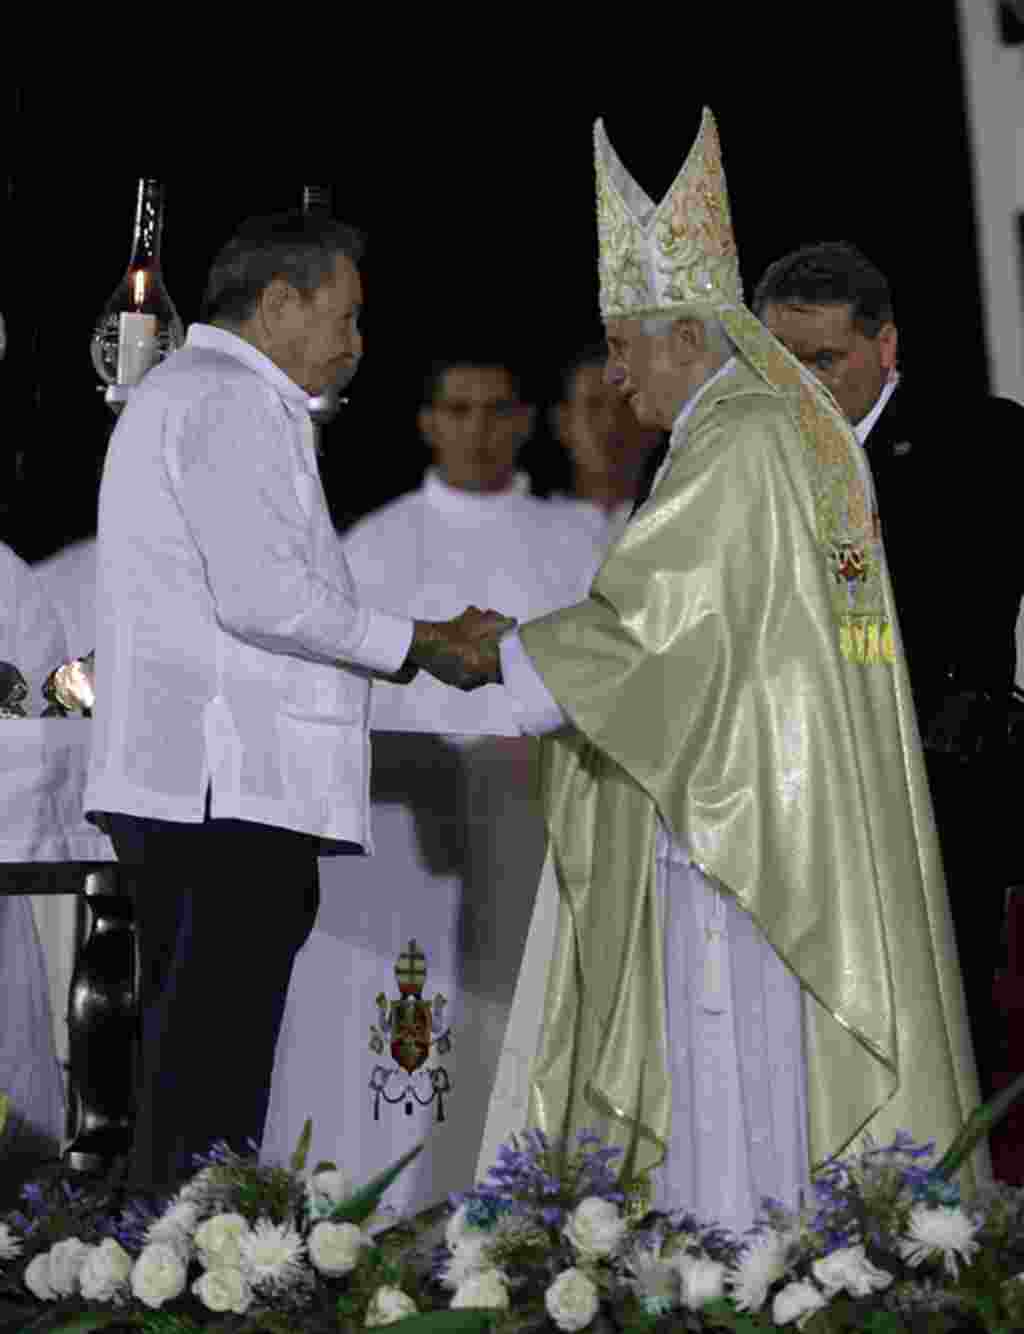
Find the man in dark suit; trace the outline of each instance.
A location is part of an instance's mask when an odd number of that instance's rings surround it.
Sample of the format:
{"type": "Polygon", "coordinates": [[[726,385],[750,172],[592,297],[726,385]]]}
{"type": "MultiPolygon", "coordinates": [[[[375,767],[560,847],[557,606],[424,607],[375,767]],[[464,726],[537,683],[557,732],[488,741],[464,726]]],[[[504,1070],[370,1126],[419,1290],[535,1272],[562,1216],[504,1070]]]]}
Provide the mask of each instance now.
{"type": "Polygon", "coordinates": [[[903,383],[897,367],[898,338],[889,286],[883,274],[851,244],[836,242],[806,246],[772,263],[759,282],[751,305],[770,330],[829,388],[854,428],[869,458],[938,826],[982,1090],[991,1093],[996,1058],[992,987],[1001,931],[1005,887],[1022,872],[1012,859],[1006,713],[1015,671],[1015,626],[1024,586],[1024,562],[1009,540],[1023,493],[1024,407],[1007,399],[958,394],[956,385],[903,383]]]}

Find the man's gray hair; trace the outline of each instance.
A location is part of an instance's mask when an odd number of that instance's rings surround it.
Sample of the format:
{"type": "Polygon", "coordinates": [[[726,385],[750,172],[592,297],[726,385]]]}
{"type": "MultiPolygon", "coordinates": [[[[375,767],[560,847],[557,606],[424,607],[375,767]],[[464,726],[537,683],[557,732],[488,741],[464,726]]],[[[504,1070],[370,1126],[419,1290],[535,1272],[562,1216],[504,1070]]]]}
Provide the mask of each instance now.
{"type": "Polygon", "coordinates": [[[735,351],[735,345],[718,317],[708,313],[706,309],[698,306],[684,306],[669,314],[645,317],[642,321],[643,332],[649,336],[663,336],[670,332],[673,325],[681,321],[691,319],[700,322],[704,329],[709,348],[724,362],[735,351]]]}
{"type": "Polygon", "coordinates": [[[364,236],[354,228],[330,217],[293,212],[248,220],[216,256],[209,274],[200,317],[203,322],[237,327],[253,315],[262,291],[276,278],[282,278],[307,297],[332,276],[337,255],[345,255],[357,266],[364,252],[364,236]]]}

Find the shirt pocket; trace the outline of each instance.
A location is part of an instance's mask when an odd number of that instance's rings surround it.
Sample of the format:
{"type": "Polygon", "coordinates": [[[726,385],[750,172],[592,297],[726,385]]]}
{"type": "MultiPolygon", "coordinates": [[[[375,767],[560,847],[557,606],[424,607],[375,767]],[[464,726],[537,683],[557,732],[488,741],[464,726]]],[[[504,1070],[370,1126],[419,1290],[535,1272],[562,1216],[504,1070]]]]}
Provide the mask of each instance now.
{"type": "Polygon", "coordinates": [[[369,685],[366,679],[341,667],[284,657],[278,678],[280,691],[279,713],[290,718],[315,722],[361,722],[367,717],[369,705],[369,685]]]}

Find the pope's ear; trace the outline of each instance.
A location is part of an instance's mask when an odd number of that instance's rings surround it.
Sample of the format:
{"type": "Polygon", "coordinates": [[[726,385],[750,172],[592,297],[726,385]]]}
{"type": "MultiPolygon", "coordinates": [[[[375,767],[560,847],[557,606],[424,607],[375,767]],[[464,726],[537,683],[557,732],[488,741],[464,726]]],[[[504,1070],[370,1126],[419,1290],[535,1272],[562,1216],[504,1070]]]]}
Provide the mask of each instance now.
{"type": "Polygon", "coordinates": [[[703,354],[706,349],[707,341],[706,330],[702,321],[694,317],[686,317],[673,321],[672,336],[677,354],[684,363],[688,363],[703,354]]]}

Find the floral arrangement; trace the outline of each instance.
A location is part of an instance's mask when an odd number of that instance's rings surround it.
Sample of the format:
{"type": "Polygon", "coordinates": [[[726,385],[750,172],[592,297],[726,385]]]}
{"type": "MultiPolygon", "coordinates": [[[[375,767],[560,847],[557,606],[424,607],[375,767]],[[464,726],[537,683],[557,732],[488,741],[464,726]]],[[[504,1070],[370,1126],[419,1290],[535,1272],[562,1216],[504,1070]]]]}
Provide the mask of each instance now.
{"type": "Polygon", "coordinates": [[[415,1220],[398,1220],[382,1210],[382,1196],[418,1149],[358,1191],[333,1163],[305,1172],[309,1127],[288,1167],[269,1166],[219,1145],[198,1161],[195,1178],[158,1208],[57,1179],[24,1187],[21,1208],[0,1220],[0,1292],[18,1318],[0,1326],[34,1334],[142,1328],[149,1334],[333,1334],[398,1324],[406,1334],[458,1331],[703,1331],[909,1334],[981,1330],[1001,1334],[1024,1330],[1024,1189],[995,1185],[970,1201],[962,1201],[952,1176],[994,1118],[983,1108],[942,1158],[904,1132],[884,1146],[870,1141],[818,1171],[799,1210],[766,1201],[757,1225],[740,1237],[684,1211],[650,1211],[642,1183],[623,1182],[616,1171],[618,1152],[589,1132],[565,1146],[531,1130],[513,1138],[484,1182],[415,1220]],[[430,1230],[443,1227],[443,1239],[429,1245],[430,1230]]]}

